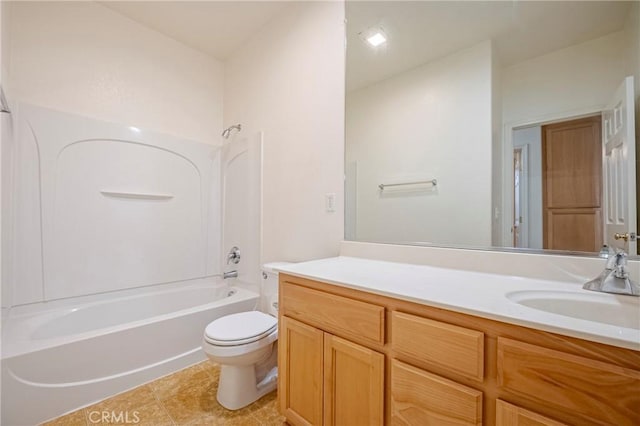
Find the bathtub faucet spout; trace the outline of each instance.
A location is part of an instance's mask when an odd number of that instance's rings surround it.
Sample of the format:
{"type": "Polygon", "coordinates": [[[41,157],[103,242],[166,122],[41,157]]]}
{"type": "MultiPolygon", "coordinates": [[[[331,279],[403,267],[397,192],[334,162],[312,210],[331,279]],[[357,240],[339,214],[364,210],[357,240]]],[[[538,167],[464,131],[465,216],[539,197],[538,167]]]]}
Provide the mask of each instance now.
{"type": "Polygon", "coordinates": [[[227,272],[225,272],[223,274],[223,279],[233,278],[237,278],[238,276],[238,272],[235,270],[227,272]]]}

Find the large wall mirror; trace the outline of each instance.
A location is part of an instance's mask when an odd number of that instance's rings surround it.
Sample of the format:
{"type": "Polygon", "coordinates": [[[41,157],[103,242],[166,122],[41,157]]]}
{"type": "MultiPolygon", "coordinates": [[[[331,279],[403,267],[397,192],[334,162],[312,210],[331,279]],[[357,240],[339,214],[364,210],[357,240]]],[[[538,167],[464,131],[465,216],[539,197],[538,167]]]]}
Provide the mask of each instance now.
{"type": "Polygon", "coordinates": [[[482,248],[507,248],[598,253],[606,243],[637,255],[636,128],[640,69],[640,2],[615,1],[386,1],[347,1],[346,140],[346,240],[482,248]]]}

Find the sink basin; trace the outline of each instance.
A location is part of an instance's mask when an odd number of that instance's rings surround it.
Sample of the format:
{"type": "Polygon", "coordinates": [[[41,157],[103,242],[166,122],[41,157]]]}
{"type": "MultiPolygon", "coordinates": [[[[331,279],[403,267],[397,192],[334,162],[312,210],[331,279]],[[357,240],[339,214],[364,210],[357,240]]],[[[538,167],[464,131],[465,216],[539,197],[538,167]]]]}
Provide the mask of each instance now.
{"type": "Polygon", "coordinates": [[[636,297],[599,293],[548,291],[517,291],[506,294],[507,298],[516,303],[538,310],[569,317],[640,330],[640,298],[636,297]]]}

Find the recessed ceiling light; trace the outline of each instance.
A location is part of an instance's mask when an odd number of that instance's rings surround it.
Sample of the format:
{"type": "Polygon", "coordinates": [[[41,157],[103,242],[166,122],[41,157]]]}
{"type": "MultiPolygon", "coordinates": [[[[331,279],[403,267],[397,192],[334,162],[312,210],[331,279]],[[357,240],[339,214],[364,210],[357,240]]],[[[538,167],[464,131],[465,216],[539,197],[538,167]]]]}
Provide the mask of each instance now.
{"type": "Polygon", "coordinates": [[[377,47],[383,44],[387,41],[387,39],[383,33],[379,31],[377,31],[371,35],[366,38],[366,40],[371,46],[376,47],[377,47]]]}

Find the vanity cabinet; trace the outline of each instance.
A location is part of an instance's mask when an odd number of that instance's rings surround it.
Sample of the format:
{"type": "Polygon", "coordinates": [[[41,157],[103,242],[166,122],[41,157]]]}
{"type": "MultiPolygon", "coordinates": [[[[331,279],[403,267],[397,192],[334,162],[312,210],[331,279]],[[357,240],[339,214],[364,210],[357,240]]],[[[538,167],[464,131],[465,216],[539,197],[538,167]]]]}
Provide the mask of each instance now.
{"type": "Polygon", "coordinates": [[[281,411],[292,425],[382,425],[384,421],[384,355],[360,344],[329,332],[333,331],[343,336],[350,336],[354,340],[377,344],[383,339],[381,334],[384,308],[349,299],[320,294],[311,289],[290,285],[281,290],[281,299],[288,307],[280,318],[279,331],[279,394],[281,411]]]}
{"type": "Polygon", "coordinates": [[[531,426],[640,425],[640,352],[519,326],[302,278],[280,274],[279,398],[281,411],[291,425],[371,425],[378,424],[409,425],[446,425],[531,426]]]}

